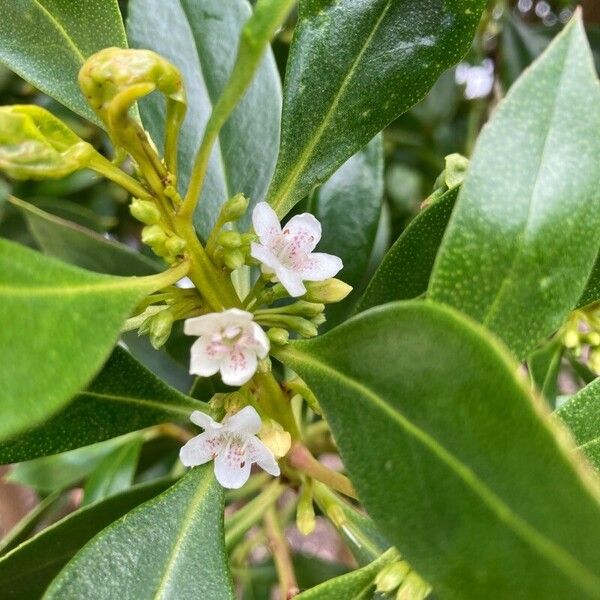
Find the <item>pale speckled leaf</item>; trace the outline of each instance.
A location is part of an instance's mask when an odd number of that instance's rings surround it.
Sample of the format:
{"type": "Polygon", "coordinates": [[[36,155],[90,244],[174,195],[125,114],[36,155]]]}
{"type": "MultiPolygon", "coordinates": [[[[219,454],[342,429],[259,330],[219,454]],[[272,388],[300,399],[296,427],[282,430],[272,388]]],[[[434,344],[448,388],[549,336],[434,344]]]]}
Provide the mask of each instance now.
{"type": "Polygon", "coordinates": [[[127,47],[126,38],[117,0],[0,0],[0,60],[26,80],[77,113],[98,124],[98,119],[86,102],[77,82],[78,71],[87,57],[103,48],[112,46],[127,47]]]}
{"type": "Polygon", "coordinates": [[[429,290],[431,298],[454,306],[485,325],[501,337],[519,358],[523,358],[542,339],[560,326],[581,295],[595,260],[600,240],[600,172],[597,167],[600,154],[600,89],[579,12],[536,62],[513,86],[480,135],[469,169],[436,261],[429,290]]]}
{"type": "Polygon", "coordinates": [[[210,464],[192,470],[174,486],[156,498],[145,503],[104,530],[82,549],[53,582],[44,596],[44,600],[79,600],[86,598],[97,600],[122,600],[125,590],[128,598],[172,600],[199,598],[203,600],[234,600],[234,594],[228,569],[223,536],[223,490],[216,481],[212,471],[214,465],[210,464]]]}

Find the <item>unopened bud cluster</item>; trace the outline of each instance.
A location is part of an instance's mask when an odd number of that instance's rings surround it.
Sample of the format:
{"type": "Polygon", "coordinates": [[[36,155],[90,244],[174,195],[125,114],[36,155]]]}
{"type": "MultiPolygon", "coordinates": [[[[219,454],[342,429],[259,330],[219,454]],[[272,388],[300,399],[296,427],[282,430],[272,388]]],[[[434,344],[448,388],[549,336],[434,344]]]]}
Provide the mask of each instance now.
{"type": "Polygon", "coordinates": [[[397,600],[422,600],[427,597],[431,590],[430,586],[417,575],[406,561],[400,560],[391,563],[382,568],[375,578],[376,590],[389,595],[397,600]]]}
{"type": "Polygon", "coordinates": [[[561,331],[561,338],[563,346],[575,357],[585,360],[592,371],[600,375],[600,306],[595,304],[588,307],[574,311],[567,322],[563,327],[561,331]]]}

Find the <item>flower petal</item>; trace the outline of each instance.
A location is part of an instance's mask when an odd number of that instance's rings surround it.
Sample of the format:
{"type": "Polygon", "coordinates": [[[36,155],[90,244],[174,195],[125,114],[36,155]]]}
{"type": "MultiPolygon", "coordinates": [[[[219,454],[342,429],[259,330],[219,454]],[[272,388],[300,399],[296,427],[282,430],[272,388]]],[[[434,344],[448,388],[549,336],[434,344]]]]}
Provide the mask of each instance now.
{"type": "Polygon", "coordinates": [[[262,328],[256,323],[252,321],[251,326],[252,337],[255,343],[253,345],[257,355],[261,359],[267,357],[270,347],[270,343],[268,338],[266,334],[262,328]]]}
{"type": "Polygon", "coordinates": [[[290,295],[292,297],[300,297],[306,293],[306,288],[302,282],[302,276],[294,270],[286,268],[282,266],[275,272],[278,279],[290,295]]]}
{"type": "Polygon", "coordinates": [[[254,208],[252,216],[252,221],[254,229],[260,239],[261,243],[268,246],[275,237],[282,232],[278,217],[275,212],[267,202],[260,202],[254,208]]]}
{"type": "Polygon", "coordinates": [[[298,268],[298,272],[303,280],[312,281],[322,281],[334,277],[343,267],[342,260],[338,257],[330,254],[322,253],[311,253],[306,259],[298,268]]]}
{"type": "Polygon", "coordinates": [[[227,417],[223,420],[223,424],[229,432],[240,434],[244,436],[254,436],[261,429],[262,423],[260,417],[254,407],[250,406],[246,406],[236,413],[227,417]]]}
{"type": "Polygon", "coordinates": [[[184,333],[187,335],[194,335],[196,336],[209,335],[219,327],[219,313],[210,313],[202,316],[186,319],[184,323],[184,333]]]}
{"type": "Polygon", "coordinates": [[[224,487],[230,489],[237,489],[243,486],[249,478],[252,464],[247,455],[246,450],[236,444],[231,444],[215,458],[215,475],[219,483],[224,487]]]}
{"type": "Polygon", "coordinates": [[[282,267],[281,263],[275,254],[267,247],[254,242],[251,245],[251,256],[261,262],[264,272],[269,273],[274,272],[282,267]]]}
{"type": "Polygon", "coordinates": [[[296,248],[307,253],[312,252],[321,238],[322,234],[322,230],[320,222],[310,213],[305,213],[295,216],[283,227],[282,232],[286,239],[286,243],[290,243],[296,248]]]}
{"type": "Polygon", "coordinates": [[[256,371],[258,362],[256,354],[256,350],[249,348],[240,349],[236,345],[222,361],[220,367],[221,376],[224,383],[231,386],[240,386],[250,380],[256,371]]]}
{"type": "Polygon", "coordinates": [[[207,414],[203,412],[199,411],[193,411],[190,416],[191,422],[201,427],[206,430],[213,430],[222,428],[222,424],[215,421],[207,414]]]}
{"type": "Polygon", "coordinates": [[[254,436],[247,441],[247,450],[248,456],[251,462],[255,462],[264,470],[268,473],[274,476],[280,476],[280,468],[272,453],[257,437],[254,436]]]}
{"type": "Polygon", "coordinates": [[[225,448],[225,441],[221,435],[216,435],[211,432],[205,432],[188,441],[180,450],[179,456],[182,463],[187,467],[197,466],[208,462],[217,456],[225,448]]]}
{"type": "Polygon", "coordinates": [[[190,370],[191,374],[207,377],[216,374],[219,370],[222,359],[221,355],[216,355],[212,349],[213,344],[212,340],[201,337],[193,343],[191,347],[190,370]]]}

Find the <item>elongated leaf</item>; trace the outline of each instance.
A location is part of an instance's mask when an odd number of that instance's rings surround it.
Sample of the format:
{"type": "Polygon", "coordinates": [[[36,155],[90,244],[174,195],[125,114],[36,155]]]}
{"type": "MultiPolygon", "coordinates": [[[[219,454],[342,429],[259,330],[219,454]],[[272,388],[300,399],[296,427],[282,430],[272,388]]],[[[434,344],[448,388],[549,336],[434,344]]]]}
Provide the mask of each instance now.
{"type": "Polygon", "coordinates": [[[598,254],[590,275],[583,292],[577,303],[577,308],[582,307],[597,301],[600,300],[600,254],[598,254]]]}
{"type": "Polygon", "coordinates": [[[483,329],[453,310],[429,302],[412,301],[372,309],[313,341],[296,343],[280,356],[314,389],[332,429],[348,471],[370,516],[411,565],[429,581],[441,598],[471,599],[600,598],[600,507],[597,481],[592,481],[554,433],[540,400],[531,396],[527,383],[518,377],[517,365],[483,329]]]}
{"type": "Polygon", "coordinates": [[[155,279],[118,278],[95,274],[70,266],[8,241],[0,239],[0,360],[3,365],[0,381],[0,440],[35,426],[66,404],[71,397],[85,386],[105,361],[117,339],[121,325],[135,305],[158,285],[155,279]]]}
{"type": "Polygon", "coordinates": [[[596,468],[600,470],[600,379],[596,379],[569,399],[561,408],[556,411],[556,415],[568,426],[580,450],[584,452],[596,468]]]}
{"type": "Polygon", "coordinates": [[[372,600],[375,592],[375,587],[374,580],[380,570],[385,566],[398,558],[397,553],[393,548],[384,554],[378,559],[366,566],[351,572],[327,581],[296,596],[297,600],[339,600],[343,598],[345,600],[372,600]]]}
{"type": "Polygon", "coordinates": [[[358,305],[357,312],[395,300],[405,300],[415,298],[426,292],[434,262],[458,194],[458,188],[448,191],[432,205],[424,210],[413,220],[390,249],[375,273],[358,305]]]}
{"type": "Polygon", "coordinates": [[[284,215],[317,184],[325,180],[344,162],[396,117],[419,101],[431,87],[442,72],[461,58],[468,49],[485,2],[481,0],[463,0],[414,2],[409,0],[344,0],[332,3],[328,0],[305,0],[300,3],[300,13],[288,62],[285,81],[281,149],[273,181],[269,191],[269,200],[280,216],[284,215]]]}
{"type": "Polygon", "coordinates": [[[464,183],[435,264],[429,291],[431,298],[454,306],[499,334],[520,359],[539,342],[557,328],[580,298],[594,263],[600,242],[600,177],[596,158],[600,152],[600,90],[579,12],[540,58],[512,88],[480,136],[464,183]]]}
{"type": "MultiPolygon", "coordinates": [[[[153,49],[173,62],[182,72],[188,95],[188,112],[181,133],[179,152],[179,181],[181,192],[187,188],[195,155],[212,108],[224,88],[234,63],[241,28],[251,13],[247,0],[206,0],[200,3],[194,0],[132,0],[129,4],[128,35],[133,46],[153,49]]],[[[220,205],[236,193],[243,192],[255,203],[263,200],[272,175],[278,151],[281,104],[281,83],[272,54],[269,50],[249,90],[222,130],[212,155],[201,199],[195,217],[195,225],[203,237],[207,236],[216,218],[220,205]]],[[[141,104],[142,119],[155,141],[161,144],[164,137],[164,108],[160,99],[149,98],[141,104]]]]}
{"type": "Polygon", "coordinates": [[[157,498],[146,503],[121,519],[105,530],[84,547],[56,578],[44,596],[46,600],[78,600],[89,597],[98,600],[122,598],[123,590],[132,598],[160,598],[165,599],[201,598],[205,600],[233,600],[234,595],[228,570],[223,537],[223,493],[213,476],[211,464],[192,470],[177,484],[157,498]]]}
{"type": "Polygon", "coordinates": [[[24,79],[77,113],[96,123],[101,124],[86,102],[77,82],[78,71],[87,57],[103,48],[113,46],[126,47],[126,39],[117,0],[79,0],[75,2],[68,0],[0,0],[0,60],[24,79]]]}
{"type": "Polygon", "coordinates": [[[344,319],[358,299],[361,285],[364,279],[376,234],[383,201],[383,149],[381,136],[377,136],[366,147],[343,164],[334,174],[315,194],[312,211],[322,224],[323,232],[322,240],[319,245],[319,250],[338,256],[343,260],[344,268],[337,276],[355,288],[350,296],[341,303],[327,307],[327,329],[344,319]]]}
{"type": "Polygon", "coordinates": [[[206,405],[180,393],[166,385],[141,365],[122,348],[117,347],[100,373],[87,390],[78,394],[66,408],[39,427],[16,438],[0,443],[0,464],[18,462],[65,451],[102,441],[164,422],[186,420],[193,410],[204,410],[206,405]]]}
{"type": "Polygon", "coordinates": [[[158,495],[172,484],[171,478],[137,486],[119,495],[82,508],[44,530],[0,559],[0,586],[2,597],[8,600],[38,600],[54,577],[79,549],[92,538],[115,520],[142,503],[158,495]]]}
{"type": "Polygon", "coordinates": [[[150,259],[128,247],[115,241],[109,240],[95,232],[46,212],[28,203],[12,197],[11,202],[20,209],[25,217],[34,238],[44,253],[83,268],[102,273],[125,276],[136,275],[147,275],[155,273],[159,270],[159,265],[150,259]]]}

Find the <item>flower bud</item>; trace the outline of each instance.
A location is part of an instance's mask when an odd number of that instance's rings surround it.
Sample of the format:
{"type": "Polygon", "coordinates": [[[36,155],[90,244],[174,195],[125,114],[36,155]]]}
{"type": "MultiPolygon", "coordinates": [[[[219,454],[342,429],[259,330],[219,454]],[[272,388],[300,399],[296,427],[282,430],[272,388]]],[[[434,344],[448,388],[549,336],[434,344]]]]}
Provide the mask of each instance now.
{"type": "Polygon", "coordinates": [[[234,196],[225,202],[222,207],[219,219],[223,222],[229,222],[237,220],[244,215],[248,207],[249,201],[243,194],[239,193],[234,196]]]}
{"type": "Polygon", "coordinates": [[[308,302],[303,300],[300,300],[283,308],[286,314],[303,316],[309,318],[315,317],[323,313],[325,305],[321,303],[308,302]]]}
{"type": "Polygon", "coordinates": [[[396,596],[396,600],[423,600],[429,593],[431,587],[414,572],[414,571],[410,571],[406,576],[405,580],[401,583],[396,596]]]}
{"type": "Polygon", "coordinates": [[[377,591],[385,593],[390,592],[398,588],[406,576],[410,569],[407,563],[403,561],[397,561],[383,567],[376,576],[375,581],[377,591]]]}
{"type": "Polygon", "coordinates": [[[163,346],[169,338],[174,320],[174,316],[170,310],[167,309],[162,311],[150,319],[149,334],[150,341],[153,347],[157,350],[163,346]]]}
{"type": "Polygon", "coordinates": [[[599,374],[600,372],[600,348],[593,348],[590,352],[588,362],[589,367],[594,373],[599,374]]]}
{"type": "Polygon", "coordinates": [[[148,225],[142,229],[141,238],[143,243],[152,247],[165,243],[167,238],[166,233],[160,225],[157,224],[153,225],[148,225]]]}
{"type": "Polygon", "coordinates": [[[177,256],[181,254],[184,250],[186,246],[186,241],[178,236],[174,235],[169,237],[165,243],[165,247],[171,256],[177,256]]]}
{"type": "Polygon", "coordinates": [[[77,170],[88,166],[94,157],[101,158],[91,145],[80,138],[61,121],[40,106],[0,106],[0,168],[13,178],[22,180],[27,179],[58,178],[66,176],[77,170]]]}
{"type": "Polygon", "coordinates": [[[289,340],[289,332],[282,328],[273,327],[267,331],[267,335],[272,343],[278,345],[286,345],[289,340]]]}
{"type": "Polygon", "coordinates": [[[271,419],[264,419],[262,427],[259,436],[261,440],[273,454],[277,458],[281,458],[287,454],[291,446],[291,437],[289,432],[285,431],[279,423],[271,419]]]}
{"type": "Polygon", "coordinates": [[[242,243],[241,236],[238,232],[232,231],[221,231],[218,237],[217,243],[227,249],[237,249],[241,247],[242,243]]]}
{"type": "Polygon", "coordinates": [[[245,264],[245,254],[238,249],[233,250],[225,250],[223,257],[224,262],[227,267],[228,268],[233,271],[239,268],[245,264]]]}
{"type": "Polygon", "coordinates": [[[134,218],[143,223],[149,225],[153,225],[159,223],[161,217],[160,212],[156,205],[153,202],[134,198],[130,205],[130,212],[134,218]]]}
{"type": "Polygon", "coordinates": [[[455,188],[462,184],[466,175],[469,165],[469,159],[456,152],[445,157],[445,162],[444,181],[449,190],[455,188]]]}
{"type": "Polygon", "coordinates": [[[297,507],[296,524],[299,531],[304,535],[308,535],[314,531],[316,524],[315,514],[313,502],[312,481],[309,479],[302,487],[297,507]]]}
{"type": "Polygon", "coordinates": [[[323,313],[320,313],[310,319],[313,324],[318,327],[326,322],[327,319],[323,313]]]}
{"type": "Polygon", "coordinates": [[[312,302],[318,302],[326,304],[335,303],[341,301],[349,295],[353,288],[341,280],[334,278],[316,282],[304,282],[308,292],[302,298],[312,302]]]}

